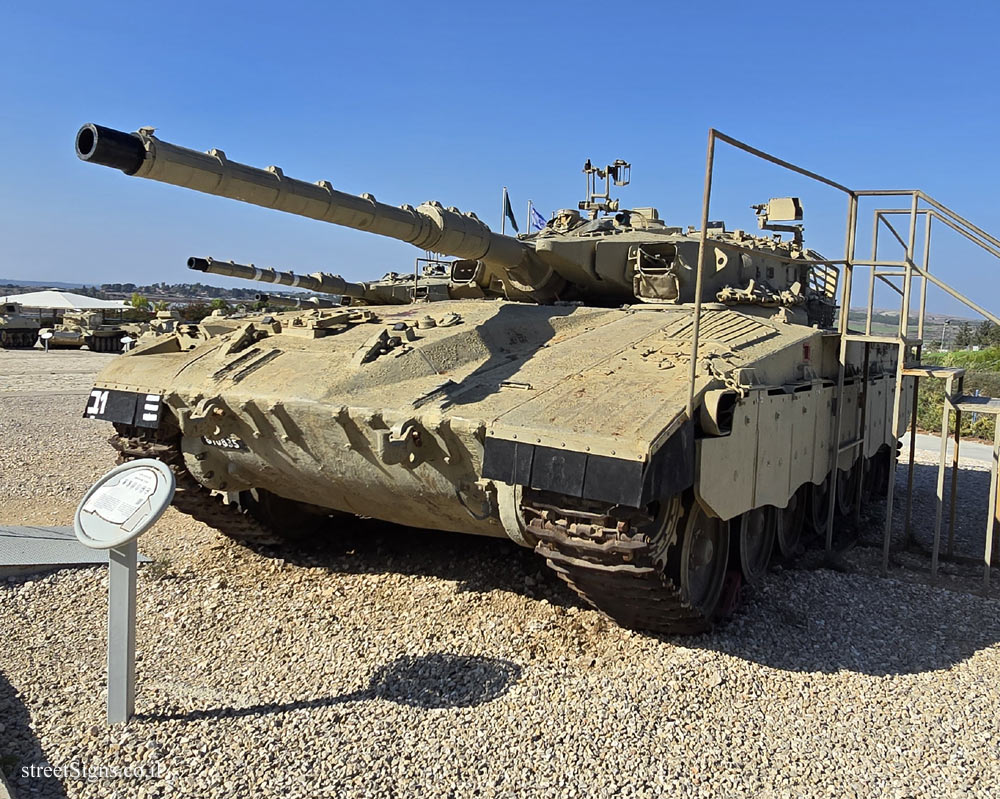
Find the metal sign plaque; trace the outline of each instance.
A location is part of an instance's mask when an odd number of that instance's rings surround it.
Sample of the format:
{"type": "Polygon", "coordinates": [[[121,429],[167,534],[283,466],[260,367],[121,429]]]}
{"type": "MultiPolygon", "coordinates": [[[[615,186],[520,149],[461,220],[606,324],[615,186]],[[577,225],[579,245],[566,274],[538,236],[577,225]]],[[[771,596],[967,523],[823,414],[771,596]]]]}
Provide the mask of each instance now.
{"type": "Polygon", "coordinates": [[[84,496],[76,512],[74,526],[77,537],[86,547],[109,550],[108,645],[107,715],[109,724],[126,722],[133,715],[135,695],[135,638],[137,559],[137,537],[153,525],[172,501],[176,485],[174,475],[163,462],[153,459],[139,459],[116,467],[97,481],[84,496]]]}
{"type": "Polygon", "coordinates": [[[152,459],[139,459],[117,467],[106,474],[86,493],[76,512],[74,526],[77,537],[85,546],[96,549],[112,549],[133,540],[155,523],[172,501],[175,488],[175,479],[169,468],[160,461],[152,459]]]}

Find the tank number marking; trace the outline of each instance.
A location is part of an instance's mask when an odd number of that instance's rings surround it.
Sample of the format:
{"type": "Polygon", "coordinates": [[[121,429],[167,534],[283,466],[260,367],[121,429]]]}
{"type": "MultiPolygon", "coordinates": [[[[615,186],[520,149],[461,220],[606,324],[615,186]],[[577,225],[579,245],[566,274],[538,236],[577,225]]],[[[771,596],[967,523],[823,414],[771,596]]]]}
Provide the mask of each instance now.
{"type": "Polygon", "coordinates": [[[157,428],[161,419],[162,409],[161,397],[157,394],[149,394],[109,389],[94,388],[90,393],[83,416],[87,418],[148,428],[157,428]]]}
{"type": "Polygon", "coordinates": [[[243,442],[234,435],[223,438],[210,438],[205,436],[201,437],[204,444],[224,449],[235,450],[246,450],[247,448],[243,442]]]}
{"type": "Polygon", "coordinates": [[[96,417],[104,414],[110,392],[109,390],[93,389],[90,394],[91,400],[85,411],[87,415],[96,417]]]}

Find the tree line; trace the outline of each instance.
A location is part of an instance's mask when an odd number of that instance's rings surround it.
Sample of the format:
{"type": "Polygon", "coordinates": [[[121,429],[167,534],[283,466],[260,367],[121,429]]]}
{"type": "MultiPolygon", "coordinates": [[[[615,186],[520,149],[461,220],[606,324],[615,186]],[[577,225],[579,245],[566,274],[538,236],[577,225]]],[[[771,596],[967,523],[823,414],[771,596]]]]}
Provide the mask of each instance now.
{"type": "Polygon", "coordinates": [[[987,320],[974,326],[968,322],[964,322],[958,329],[955,335],[954,344],[956,348],[967,348],[973,346],[979,346],[983,348],[995,346],[1000,346],[1000,327],[987,320]]]}

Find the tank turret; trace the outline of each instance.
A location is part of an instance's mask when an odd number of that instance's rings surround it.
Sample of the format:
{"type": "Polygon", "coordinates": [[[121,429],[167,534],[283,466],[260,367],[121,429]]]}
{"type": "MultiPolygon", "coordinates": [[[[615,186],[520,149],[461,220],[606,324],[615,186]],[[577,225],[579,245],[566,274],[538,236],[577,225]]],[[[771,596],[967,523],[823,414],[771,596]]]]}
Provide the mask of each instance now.
{"type": "MultiPolygon", "coordinates": [[[[327,181],[310,183],[287,177],[276,165],[261,169],[229,160],[221,149],[199,152],[162,141],[148,127],[131,134],[88,123],[76,135],[76,152],[82,160],[120,169],[131,176],[143,177],[405,241],[421,249],[484,265],[480,288],[493,291],[499,283],[509,299],[550,303],[559,300],[578,300],[610,306],[633,302],[686,303],[695,301],[699,237],[694,230],[666,226],[654,208],[620,209],[619,200],[611,198],[612,186],[628,185],[631,165],[620,159],[600,169],[586,162],[587,196],[578,208],[559,211],[540,232],[514,237],[496,233],[474,215],[436,202],[395,207],[379,202],[370,194],[354,195],[338,191],[327,181]]],[[[727,230],[718,224],[708,231],[714,267],[703,277],[702,301],[749,297],[759,294],[809,297],[813,283],[799,231],[792,242],[727,230]]],[[[801,218],[801,207],[790,198],[786,204],[801,218]]],[[[342,293],[351,296],[351,284],[344,283],[342,293]]],[[[760,226],[770,230],[794,230],[788,227],[760,226]]]]}

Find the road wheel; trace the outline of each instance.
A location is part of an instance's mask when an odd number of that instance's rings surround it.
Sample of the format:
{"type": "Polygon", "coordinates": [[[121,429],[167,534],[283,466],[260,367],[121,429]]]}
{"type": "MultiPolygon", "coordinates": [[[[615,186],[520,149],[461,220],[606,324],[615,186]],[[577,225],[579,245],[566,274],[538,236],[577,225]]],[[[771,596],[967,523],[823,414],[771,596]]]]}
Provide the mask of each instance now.
{"type": "Polygon", "coordinates": [[[781,558],[790,559],[797,556],[805,522],[811,484],[805,484],[798,489],[789,500],[788,504],[785,508],[778,511],[777,516],[776,544],[781,558]]]}
{"type": "Polygon", "coordinates": [[[865,504],[886,496],[888,491],[889,459],[890,451],[884,446],[870,458],[866,459],[863,476],[862,497],[865,504]]]}
{"type": "Polygon", "coordinates": [[[837,501],[836,508],[838,515],[846,517],[853,513],[857,501],[858,483],[861,478],[862,466],[863,461],[859,458],[848,470],[839,470],[837,484],[837,501]]]}
{"type": "Polygon", "coordinates": [[[752,585],[758,583],[767,571],[774,545],[779,515],[778,509],[771,505],[747,511],[739,517],[738,544],[739,565],[746,582],[752,585]]]}
{"type": "Polygon", "coordinates": [[[288,541],[303,541],[319,534],[329,523],[329,518],[334,512],[326,509],[281,497],[264,489],[257,488],[239,493],[240,507],[276,535],[288,541]]]}
{"type": "Polygon", "coordinates": [[[831,479],[829,474],[821,484],[810,484],[807,518],[810,527],[814,533],[820,535],[825,533],[830,501],[830,485],[831,479]]]}
{"type": "Polygon", "coordinates": [[[680,586],[684,599],[706,619],[714,618],[718,609],[728,566],[730,537],[729,523],[707,515],[698,502],[691,498],[689,507],[682,524],[680,545],[672,547],[664,567],[664,576],[680,586]]]}

